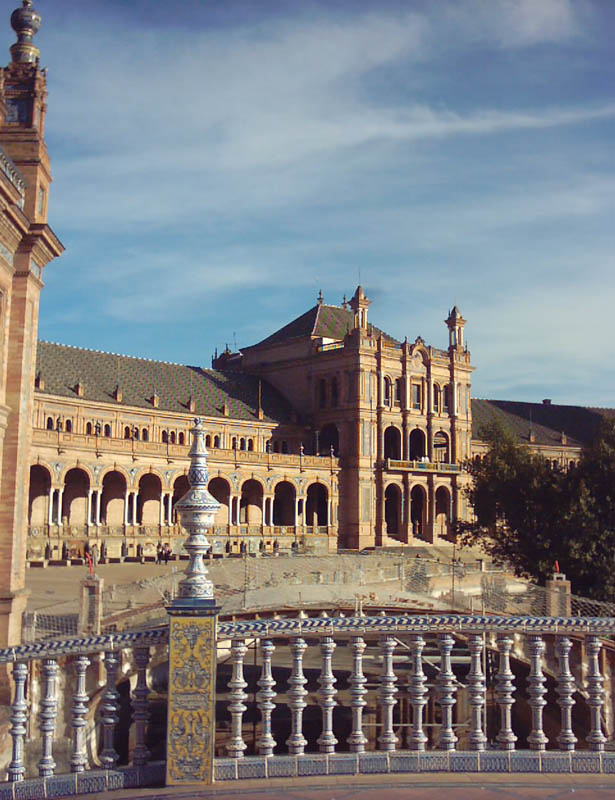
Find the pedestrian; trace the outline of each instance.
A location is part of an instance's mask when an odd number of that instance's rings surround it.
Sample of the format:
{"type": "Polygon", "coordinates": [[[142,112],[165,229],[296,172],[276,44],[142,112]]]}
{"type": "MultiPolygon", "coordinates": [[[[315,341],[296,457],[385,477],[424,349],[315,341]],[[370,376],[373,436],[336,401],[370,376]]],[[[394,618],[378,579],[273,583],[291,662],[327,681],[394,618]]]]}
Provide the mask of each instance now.
{"type": "Polygon", "coordinates": [[[162,543],[159,542],[157,546],[156,553],[156,564],[162,564],[163,552],[163,548],[162,543]]]}
{"type": "Polygon", "coordinates": [[[168,542],[165,546],[164,551],[164,559],[165,565],[168,565],[168,562],[171,555],[171,550],[169,545],[168,542]]]}

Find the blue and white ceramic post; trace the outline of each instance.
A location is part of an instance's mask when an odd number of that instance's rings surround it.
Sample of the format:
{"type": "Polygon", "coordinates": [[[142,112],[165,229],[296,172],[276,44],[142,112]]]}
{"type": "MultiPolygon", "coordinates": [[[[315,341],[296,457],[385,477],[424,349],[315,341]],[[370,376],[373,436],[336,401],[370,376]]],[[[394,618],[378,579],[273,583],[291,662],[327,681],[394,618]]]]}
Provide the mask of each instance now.
{"type": "Polygon", "coordinates": [[[207,490],[209,478],[203,421],[196,418],[192,433],[192,443],[188,476],[189,490],[175,506],[188,537],[184,546],[189,555],[189,561],[183,578],[179,583],[177,597],[167,608],[170,618],[169,645],[169,678],[167,748],[167,784],[211,783],[213,779],[213,754],[215,731],[216,626],[218,609],[215,603],[214,588],[204,561],[209,545],[206,534],[212,526],[220,505],[207,490]]]}

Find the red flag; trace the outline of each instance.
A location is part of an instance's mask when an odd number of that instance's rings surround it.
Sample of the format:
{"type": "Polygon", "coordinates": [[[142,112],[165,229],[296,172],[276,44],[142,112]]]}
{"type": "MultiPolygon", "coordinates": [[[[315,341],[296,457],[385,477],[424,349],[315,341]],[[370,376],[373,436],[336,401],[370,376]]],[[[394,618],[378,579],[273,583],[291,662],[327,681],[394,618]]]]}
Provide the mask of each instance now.
{"type": "Polygon", "coordinates": [[[555,562],[555,569],[556,573],[559,573],[560,571],[559,562],[557,559],[555,562]]]}

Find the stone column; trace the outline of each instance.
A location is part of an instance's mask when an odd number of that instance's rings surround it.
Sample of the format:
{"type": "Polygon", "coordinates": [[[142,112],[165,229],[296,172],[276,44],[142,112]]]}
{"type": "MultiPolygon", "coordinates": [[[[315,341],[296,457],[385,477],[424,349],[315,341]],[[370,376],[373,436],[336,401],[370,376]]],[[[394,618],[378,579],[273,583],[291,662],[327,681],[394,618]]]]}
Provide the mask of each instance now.
{"type": "Polygon", "coordinates": [[[211,784],[213,779],[215,724],[216,634],[218,608],[215,603],[213,585],[207,574],[203,558],[209,549],[206,533],[212,526],[220,505],[207,490],[208,476],[203,420],[195,420],[190,453],[191,462],[188,478],[190,489],[176,505],[182,524],[189,535],[184,547],[190,555],[184,578],[179,583],[177,598],[166,608],[170,618],[169,645],[169,672],[166,785],[185,785],[193,783],[211,784]]]}

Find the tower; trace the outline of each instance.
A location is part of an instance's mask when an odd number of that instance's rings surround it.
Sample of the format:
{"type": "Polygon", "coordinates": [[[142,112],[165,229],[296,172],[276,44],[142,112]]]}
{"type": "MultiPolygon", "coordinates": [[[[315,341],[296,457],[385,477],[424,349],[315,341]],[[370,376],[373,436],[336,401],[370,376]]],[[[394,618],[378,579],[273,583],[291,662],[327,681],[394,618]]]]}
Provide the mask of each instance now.
{"type": "Polygon", "coordinates": [[[366,332],[368,328],[368,309],[371,303],[371,302],[367,297],[361,285],[359,285],[356,290],[354,295],[349,304],[354,314],[354,329],[361,329],[366,332]]]}
{"type": "Polygon", "coordinates": [[[47,223],[48,194],[51,181],[50,161],[44,139],[47,88],[45,71],[40,68],[38,50],[32,39],[41,26],[41,17],[32,6],[32,0],[22,0],[22,7],[14,10],[10,22],[18,37],[11,49],[11,64],[0,71],[0,193],[4,214],[0,228],[0,351],[2,367],[0,374],[0,459],[2,466],[0,481],[0,647],[18,643],[21,635],[21,617],[26,603],[25,580],[25,548],[28,520],[28,498],[27,493],[35,365],[40,293],[43,287],[42,276],[44,267],[63,252],[63,247],[47,223]]]}
{"type": "Polygon", "coordinates": [[[462,316],[457,306],[455,304],[445,322],[449,330],[449,347],[460,351],[464,349],[464,329],[466,321],[462,316]]]}

